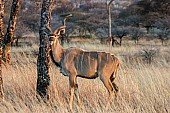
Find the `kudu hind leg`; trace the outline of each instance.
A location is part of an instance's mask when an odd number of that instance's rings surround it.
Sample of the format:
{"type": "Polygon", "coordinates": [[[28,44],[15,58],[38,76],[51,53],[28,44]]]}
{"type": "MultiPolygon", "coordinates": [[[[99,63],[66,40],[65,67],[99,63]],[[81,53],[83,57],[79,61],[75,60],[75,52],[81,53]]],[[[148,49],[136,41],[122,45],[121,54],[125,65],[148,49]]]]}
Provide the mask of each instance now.
{"type": "Polygon", "coordinates": [[[113,74],[110,78],[110,80],[115,91],[114,90],[115,94],[114,92],[115,96],[115,101],[117,104],[118,95],[117,97],[119,89],[117,85],[116,85],[114,81],[115,79],[115,77],[113,77],[113,74]]]}
{"type": "Polygon", "coordinates": [[[118,63],[114,72],[113,72],[111,77],[110,78],[113,88],[114,86],[115,92],[116,97],[118,95],[116,95],[119,90],[118,86],[116,85],[114,81],[118,72],[118,70],[120,66],[120,64],[118,63]]]}
{"type": "Polygon", "coordinates": [[[109,97],[108,102],[106,106],[106,110],[108,110],[108,108],[113,98],[114,90],[111,82],[110,79],[102,78],[101,77],[101,81],[102,81],[104,85],[107,89],[109,93],[109,97]]]}
{"type": "Polygon", "coordinates": [[[118,104],[118,95],[119,89],[117,85],[115,84],[114,80],[111,81],[113,88],[114,86],[115,92],[114,90],[115,94],[114,92],[115,97],[114,100],[115,104],[118,104]]]}
{"type": "Polygon", "coordinates": [[[114,86],[115,92],[116,94],[119,90],[118,86],[115,84],[114,79],[116,79],[112,77],[110,78],[113,88],[114,86]]]}

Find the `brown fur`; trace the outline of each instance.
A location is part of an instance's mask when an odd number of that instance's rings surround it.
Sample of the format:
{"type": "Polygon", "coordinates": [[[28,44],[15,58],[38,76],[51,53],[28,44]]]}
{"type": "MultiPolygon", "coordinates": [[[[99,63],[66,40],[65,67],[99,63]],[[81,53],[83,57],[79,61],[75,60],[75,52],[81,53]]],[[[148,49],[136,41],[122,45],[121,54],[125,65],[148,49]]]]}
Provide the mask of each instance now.
{"type": "Polygon", "coordinates": [[[91,52],[83,50],[79,48],[74,47],[72,48],[64,49],[60,44],[58,40],[60,33],[61,30],[65,29],[65,27],[63,28],[59,28],[57,34],[59,35],[52,36],[51,37],[51,48],[52,52],[51,56],[54,62],[58,64],[59,64],[61,73],[69,77],[70,88],[71,93],[70,100],[70,108],[72,111],[72,105],[74,92],[78,100],[79,104],[80,104],[79,96],[78,91],[78,86],[76,80],[77,77],[81,77],[91,79],[98,77],[99,77],[107,89],[110,95],[109,98],[109,104],[111,100],[115,89],[115,92],[119,91],[117,86],[114,82],[120,63],[117,57],[109,53],[103,52],[91,51],[91,52]]]}

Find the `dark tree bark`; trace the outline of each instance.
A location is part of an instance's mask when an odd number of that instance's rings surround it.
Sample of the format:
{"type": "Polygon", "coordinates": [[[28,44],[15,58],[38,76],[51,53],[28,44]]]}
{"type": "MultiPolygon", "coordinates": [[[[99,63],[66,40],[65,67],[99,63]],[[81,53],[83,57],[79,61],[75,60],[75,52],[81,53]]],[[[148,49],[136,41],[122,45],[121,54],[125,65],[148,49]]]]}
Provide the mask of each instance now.
{"type": "Polygon", "coordinates": [[[7,31],[4,38],[2,44],[3,42],[2,47],[2,49],[3,53],[2,58],[4,62],[9,63],[10,61],[10,51],[11,43],[13,39],[14,33],[14,31],[16,27],[17,16],[19,11],[20,4],[20,0],[13,0],[12,6],[11,9],[10,19],[9,19],[7,31]]]}
{"type": "Polygon", "coordinates": [[[37,90],[36,88],[37,93],[41,98],[45,100],[49,99],[48,88],[48,87],[50,84],[49,67],[49,58],[50,60],[49,54],[50,48],[48,36],[50,32],[48,28],[50,27],[50,23],[52,8],[54,0],[43,0],[42,8],[41,13],[41,23],[39,31],[40,37],[40,41],[39,52],[37,62],[37,72],[38,76],[37,83],[37,90]]]}
{"type": "Polygon", "coordinates": [[[4,8],[6,0],[1,0],[0,5],[0,100],[4,99],[3,98],[3,85],[2,70],[2,41],[4,37],[4,25],[3,21],[4,13],[4,8]]]}

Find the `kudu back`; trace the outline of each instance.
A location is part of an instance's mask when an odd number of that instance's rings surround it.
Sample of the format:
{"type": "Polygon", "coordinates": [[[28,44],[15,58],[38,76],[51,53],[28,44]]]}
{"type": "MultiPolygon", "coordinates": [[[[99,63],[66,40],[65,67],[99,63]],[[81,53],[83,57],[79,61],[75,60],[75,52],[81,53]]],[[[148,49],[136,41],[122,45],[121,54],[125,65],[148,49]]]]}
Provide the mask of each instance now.
{"type": "Polygon", "coordinates": [[[117,86],[114,82],[114,80],[116,77],[120,63],[117,57],[109,53],[104,52],[90,51],[86,51],[79,48],[73,47],[66,49],[63,48],[60,44],[58,40],[59,37],[61,33],[65,31],[65,26],[62,26],[54,31],[54,33],[50,36],[51,46],[51,57],[53,62],[59,67],[62,74],[69,77],[70,91],[70,108],[72,111],[72,104],[74,93],[78,100],[78,104],[80,105],[80,101],[78,91],[78,86],[76,78],[79,77],[91,79],[93,79],[97,77],[99,77],[107,89],[109,93],[109,100],[107,106],[108,108],[108,105],[110,102],[113,96],[114,92],[116,92],[118,91],[118,87],[117,86]]]}

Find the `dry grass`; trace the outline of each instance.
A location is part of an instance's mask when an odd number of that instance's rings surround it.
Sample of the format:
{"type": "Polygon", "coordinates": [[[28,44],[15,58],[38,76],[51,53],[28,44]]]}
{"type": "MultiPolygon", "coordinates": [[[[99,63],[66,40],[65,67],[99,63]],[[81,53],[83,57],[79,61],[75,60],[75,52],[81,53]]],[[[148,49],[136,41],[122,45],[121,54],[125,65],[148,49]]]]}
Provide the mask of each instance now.
{"type": "MultiPolygon", "coordinates": [[[[73,105],[74,112],[91,113],[113,113],[111,112],[120,113],[170,113],[170,69],[169,62],[167,62],[166,58],[168,59],[170,54],[168,46],[164,47],[160,46],[160,56],[150,65],[146,64],[140,60],[133,59],[133,63],[128,62],[125,60],[124,54],[138,53],[141,49],[141,46],[125,46],[123,47],[118,47],[112,48],[111,52],[117,55],[122,61],[122,65],[117,78],[115,82],[116,82],[120,90],[117,101],[113,100],[113,102],[110,107],[108,111],[105,111],[105,107],[107,102],[108,95],[107,91],[102,83],[99,79],[90,80],[86,79],[78,78],[78,81],[80,93],[80,97],[82,102],[81,109],[77,106],[76,99],[73,105]]],[[[3,68],[4,91],[5,97],[4,101],[0,103],[0,112],[5,113],[65,113],[69,112],[69,107],[68,103],[69,99],[69,89],[68,78],[59,73],[58,68],[52,65],[50,69],[51,80],[50,91],[51,98],[48,103],[40,102],[35,98],[36,81],[37,79],[36,64],[37,56],[33,56],[32,52],[26,53],[18,53],[24,51],[28,52],[29,50],[33,51],[37,51],[38,47],[34,45],[33,47],[15,48],[12,49],[12,61],[9,69],[3,68]]],[[[70,46],[76,46],[83,48],[87,50],[92,50],[109,51],[109,48],[104,45],[74,44],[70,46]]],[[[66,47],[71,45],[65,45],[66,47]]]]}

